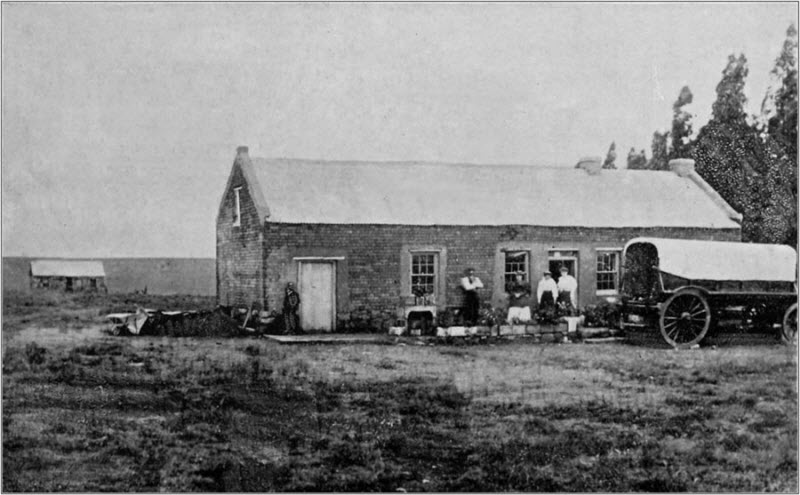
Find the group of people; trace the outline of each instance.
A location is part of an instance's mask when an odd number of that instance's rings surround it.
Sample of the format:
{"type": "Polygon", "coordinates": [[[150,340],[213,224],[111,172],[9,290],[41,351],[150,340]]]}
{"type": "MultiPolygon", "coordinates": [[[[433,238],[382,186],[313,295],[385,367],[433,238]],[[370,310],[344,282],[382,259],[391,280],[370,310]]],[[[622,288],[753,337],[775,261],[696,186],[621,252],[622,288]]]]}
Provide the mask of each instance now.
{"type": "Polygon", "coordinates": [[[546,319],[552,320],[557,315],[570,315],[574,314],[577,303],[576,301],[577,281],[569,272],[568,267],[562,266],[560,269],[560,275],[557,283],[554,279],[550,271],[544,271],[543,276],[538,285],[537,292],[537,299],[540,317],[546,319]]]}
{"type": "MultiPolygon", "coordinates": [[[[569,273],[569,269],[565,266],[561,266],[558,282],[552,278],[552,274],[549,270],[545,270],[538,284],[536,300],[539,316],[545,319],[553,319],[557,315],[570,315],[575,313],[577,294],[577,280],[569,273]]],[[[514,280],[505,286],[509,299],[507,322],[511,324],[517,322],[528,322],[532,320],[531,307],[531,285],[524,280],[524,272],[518,271],[515,275],[514,280]]],[[[484,287],[482,282],[474,273],[474,269],[468,269],[465,275],[461,280],[461,287],[465,294],[463,311],[465,322],[474,324],[478,320],[479,304],[478,290],[484,287]]]]}
{"type": "MultiPolygon", "coordinates": [[[[561,266],[558,282],[554,280],[550,271],[546,269],[538,284],[536,301],[540,317],[551,318],[558,314],[573,314],[576,306],[577,281],[569,272],[567,266],[561,266]]],[[[510,324],[517,322],[527,322],[532,320],[531,307],[531,285],[524,280],[524,272],[517,271],[513,281],[505,286],[509,297],[507,321],[510,324]]],[[[461,280],[461,287],[464,292],[464,303],[463,312],[465,323],[474,324],[479,320],[480,300],[478,291],[484,287],[482,281],[475,275],[474,269],[469,268],[461,280]]],[[[299,323],[298,312],[300,304],[300,297],[294,287],[294,283],[290,282],[286,285],[283,304],[283,317],[286,334],[302,333],[299,323]]]]}

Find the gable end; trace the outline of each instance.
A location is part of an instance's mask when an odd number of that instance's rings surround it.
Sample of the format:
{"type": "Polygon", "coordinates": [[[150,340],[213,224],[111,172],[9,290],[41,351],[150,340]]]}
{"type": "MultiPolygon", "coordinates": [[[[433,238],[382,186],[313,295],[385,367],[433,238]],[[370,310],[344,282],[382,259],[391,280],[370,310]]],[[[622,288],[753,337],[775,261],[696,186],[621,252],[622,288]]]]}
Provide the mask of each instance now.
{"type": "Polygon", "coordinates": [[[232,167],[219,205],[217,217],[217,224],[220,224],[225,210],[226,199],[232,189],[234,178],[238,169],[244,178],[244,184],[238,184],[234,187],[246,187],[247,191],[255,206],[260,222],[265,221],[270,215],[270,211],[263,194],[263,190],[254,171],[254,168],[248,152],[248,147],[244,146],[237,147],[237,154],[232,167]]]}

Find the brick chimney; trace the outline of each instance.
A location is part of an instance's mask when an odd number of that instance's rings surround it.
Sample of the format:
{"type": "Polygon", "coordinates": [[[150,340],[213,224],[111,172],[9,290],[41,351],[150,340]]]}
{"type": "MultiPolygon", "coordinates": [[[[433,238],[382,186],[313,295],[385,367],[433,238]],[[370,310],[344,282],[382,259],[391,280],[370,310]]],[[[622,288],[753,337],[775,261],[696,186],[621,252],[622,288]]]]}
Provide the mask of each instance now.
{"type": "Polygon", "coordinates": [[[575,168],[582,169],[586,171],[590,175],[596,175],[600,173],[602,169],[602,159],[599,157],[582,157],[578,162],[575,168]]]}
{"type": "Polygon", "coordinates": [[[237,147],[237,157],[240,156],[248,157],[249,155],[249,150],[247,146],[241,146],[237,147]]]}
{"type": "Polygon", "coordinates": [[[695,171],[695,161],[691,159],[674,159],[669,161],[670,170],[677,174],[677,175],[681,177],[687,177],[690,173],[695,171]]]}

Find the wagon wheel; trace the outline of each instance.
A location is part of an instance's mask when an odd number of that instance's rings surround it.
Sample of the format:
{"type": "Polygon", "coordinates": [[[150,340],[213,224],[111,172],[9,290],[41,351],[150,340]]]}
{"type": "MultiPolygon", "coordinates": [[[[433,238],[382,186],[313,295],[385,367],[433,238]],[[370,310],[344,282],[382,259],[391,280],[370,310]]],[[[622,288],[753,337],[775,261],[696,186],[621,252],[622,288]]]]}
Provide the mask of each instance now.
{"type": "Polygon", "coordinates": [[[784,343],[788,344],[797,345],[797,336],[798,316],[797,312],[798,304],[795,303],[788,308],[784,316],[782,326],[781,337],[784,343]]]}
{"type": "Polygon", "coordinates": [[[662,307],[659,320],[661,333],[666,342],[675,347],[687,347],[699,343],[705,336],[709,329],[711,321],[711,311],[708,303],[703,295],[697,290],[688,289],[679,291],[669,298],[662,307]]]}

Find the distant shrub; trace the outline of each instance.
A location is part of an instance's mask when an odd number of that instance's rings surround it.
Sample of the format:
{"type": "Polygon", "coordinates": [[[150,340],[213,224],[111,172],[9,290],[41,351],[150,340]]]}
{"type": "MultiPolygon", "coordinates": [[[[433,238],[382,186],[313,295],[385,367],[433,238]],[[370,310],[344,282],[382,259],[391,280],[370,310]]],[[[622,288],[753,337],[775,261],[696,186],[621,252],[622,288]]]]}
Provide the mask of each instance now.
{"type": "Polygon", "coordinates": [[[686,480],[670,476],[658,475],[636,483],[634,487],[636,491],[663,493],[685,492],[689,491],[689,486],[686,480]]]}
{"type": "Polygon", "coordinates": [[[26,359],[31,366],[35,366],[43,364],[45,361],[46,349],[39,346],[34,342],[31,342],[26,345],[25,350],[26,359]]]}

